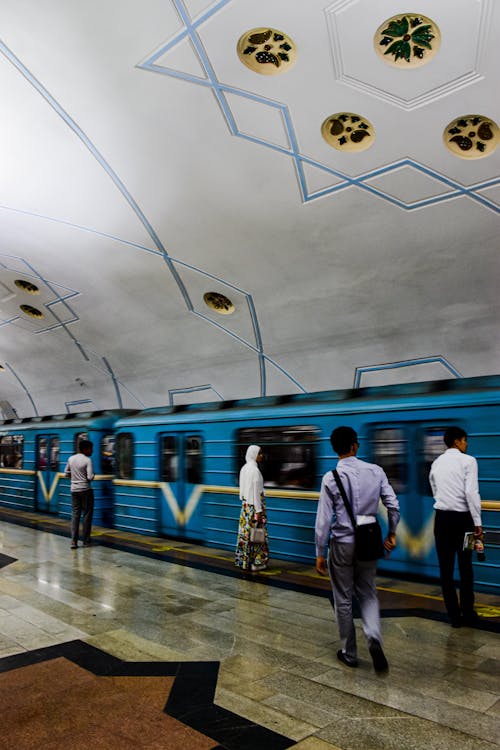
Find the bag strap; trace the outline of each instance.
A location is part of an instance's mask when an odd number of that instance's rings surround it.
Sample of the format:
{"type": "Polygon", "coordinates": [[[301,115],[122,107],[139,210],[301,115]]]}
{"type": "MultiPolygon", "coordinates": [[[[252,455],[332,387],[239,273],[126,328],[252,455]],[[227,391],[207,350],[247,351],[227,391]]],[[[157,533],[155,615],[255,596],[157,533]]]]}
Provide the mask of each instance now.
{"type": "Polygon", "coordinates": [[[357,525],[354,516],[351,506],[349,502],[341,479],[339,473],[335,468],[332,472],[345,505],[347,511],[354,529],[355,529],[357,525]]]}

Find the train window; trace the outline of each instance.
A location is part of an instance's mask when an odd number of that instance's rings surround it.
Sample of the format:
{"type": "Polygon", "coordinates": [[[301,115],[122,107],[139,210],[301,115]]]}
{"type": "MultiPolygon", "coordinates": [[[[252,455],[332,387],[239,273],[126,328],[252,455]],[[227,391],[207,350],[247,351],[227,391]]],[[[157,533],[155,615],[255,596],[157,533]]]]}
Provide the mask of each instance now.
{"type": "Polygon", "coordinates": [[[418,471],[419,475],[419,493],[426,496],[432,496],[432,492],[429,481],[429,473],[433,462],[437,457],[443,453],[446,448],[443,438],[446,427],[441,426],[437,426],[428,428],[423,432],[420,453],[419,467],[418,471]]]}
{"type": "Polygon", "coordinates": [[[10,436],[5,436],[0,439],[0,466],[3,468],[10,468],[21,469],[23,465],[23,459],[24,435],[12,435],[10,436]]]}
{"type": "Polygon", "coordinates": [[[161,462],[160,471],[162,481],[169,482],[173,482],[177,481],[178,475],[178,461],[177,440],[175,436],[161,436],[161,462]]]}
{"type": "Polygon", "coordinates": [[[186,479],[188,483],[195,484],[200,484],[202,481],[202,442],[200,436],[187,436],[185,440],[186,472],[186,479]]]}
{"type": "Polygon", "coordinates": [[[383,468],[391,485],[396,493],[404,493],[407,488],[407,440],[403,429],[399,428],[380,428],[373,431],[371,440],[372,444],[372,453],[374,462],[383,468]]]}
{"type": "Polygon", "coordinates": [[[109,434],[103,436],[101,440],[100,450],[101,456],[101,470],[103,474],[114,474],[115,469],[114,464],[115,434],[109,434]]]}
{"type": "Polygon", "coordinates": [[[39,437],[37,444],[37,469],[41,470],[45,470],[47,467],[47,439],[43,437],[39,437]]]}
{"type": "Polygon", "coordinates": [[[237,434],[237,449],[238,471],[245,462],[245,456],[248,446],[254,444],[261,446],[264,456],[263,462],[260,466],[266,487],[289,487],[305,489],[312,489],[315,485],[315,449],[319,431],[316,427],[312,426],[291,426],[248,428],[239,430],[237,434]]]}
{"type": "Polygon", "coordinates": [[[88,440],[88,433],[86,432],[81,432],[79,433],[75,433],[74,438],[74,453],[78,453],[79,451],[79,447],[82,440],[88,440]]]}
{"type": "Polygon", "coordinates": [[[59,437],[52,437],[50,441],[50,470],[57,472],[59,471],[60,443],[59,437]]]}
{"type": "Polygon", "coordinates": [[[132,433],[121,433],[117,435],[116,448],[117,476],[122,479],[131,479],[133,475],[133,461],[134,443],[132,433]]]}

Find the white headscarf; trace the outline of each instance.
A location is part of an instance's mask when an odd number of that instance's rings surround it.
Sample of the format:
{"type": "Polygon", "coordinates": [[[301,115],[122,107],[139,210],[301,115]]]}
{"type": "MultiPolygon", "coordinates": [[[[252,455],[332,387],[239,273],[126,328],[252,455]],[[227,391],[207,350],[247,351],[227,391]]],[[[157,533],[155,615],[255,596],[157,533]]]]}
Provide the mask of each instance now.
{"type": "Polygon", "coordinates": [[[260,447],[256,445],[252,445],[247,449],[246,456],[246,464],[241,468],[239,481],[240,483],[240,499],[244,500],[249,504],[254,506],[256,512],[261,512],[262,508],[261,495],[263,492],[263,478],[257,464],[256,459],[260,451],[260,447]]]}

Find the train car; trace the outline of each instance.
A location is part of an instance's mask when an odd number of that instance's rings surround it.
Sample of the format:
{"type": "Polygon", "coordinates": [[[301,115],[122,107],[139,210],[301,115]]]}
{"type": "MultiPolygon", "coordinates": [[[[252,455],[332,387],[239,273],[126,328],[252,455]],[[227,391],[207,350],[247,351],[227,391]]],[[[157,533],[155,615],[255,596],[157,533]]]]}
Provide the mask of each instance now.
{"type": "Polygon", "coordinates": [[[132,413],[127,410],[116,410],[7,420],[0,425],[0,505],[12,509],[33,511],[65,518],[71,518],[71,504],[70,483],[63,473],[67,460],[71,454],[77,451],[80,440],[89,439],[94,443],[93,464],[96,476],[93,484],[95,499],[94,522],[99,525],[113,525],[114,425],[117,419],[132,413]]]}
{"type": "Polygon", "coordinates": [[[398,546],[389,559],[380,561],[380,572],[433,577],[439,574],[433,539],[433,500],[427,478],[432,460],[444,450],[443,433],[448,425],[459,423],[469,434],[469,452],[478,459],[487,555],[486,562],[475,564],[477,585],[491,591],[499,589],[500,449],[500,376],[483,377],[264,398],[148,409],[116,422],[115,526],[124,530],[201,542],[212,547],[234,549],[240,508],[237,477],[248,445],[257,443],[264,449],[264,475],[272,556],[312,564],[315,558],[314,526],[318,494],[322,475],[336,464],[328,439],[333,428],[344,423],[356,429],[361,440],[358,457],[382,465],[399,497],[402,517],[398,532],[398,546]]]}

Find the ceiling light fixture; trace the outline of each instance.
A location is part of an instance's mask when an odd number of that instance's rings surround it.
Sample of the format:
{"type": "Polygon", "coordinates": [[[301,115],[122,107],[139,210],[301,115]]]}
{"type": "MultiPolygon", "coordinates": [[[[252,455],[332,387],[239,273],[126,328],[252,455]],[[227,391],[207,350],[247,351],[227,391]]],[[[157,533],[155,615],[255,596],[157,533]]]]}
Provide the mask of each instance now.
{"type": "Polygon", "coordinates": [[[332,115],[325,120],[321,127],[322,136],[327,143],[334,148],[340,151],[351,152],[358,152],[363,151],[370,147],[374,141],[374,129],[372,124],[365,118],[353,113],[341,112],[332,115]]]}
{"type": "Polygon", "coordinates": [[[205,304],[211,309],[221,314],[226,315],[232,314],[235,310],[234,304],[223,294],[216,292],[206,292],[203,297],[205,304]]]}
{"type": "Polygon", "coordinates": [[[27,316],[36,319],[40,319],[44,318],[44,314],[39,310],[30,305],[24,304],[19,307],[27,316]]]}
{"type": "Polygon", "coordinates": [[[265,75],[275,75],[288,71],[296,62],[296,45],[287,35],[278,30],[267,27],[261,27],[248,31],[240,37],[237,46],[237,54],[242,63],[253,71],[265,75]]]}
{"type": "Polygon", "coordinates": [[[405,13],[388,19],[378,28],[374,36],[374,46],[378,56],[390,65],[407,70],[425,65],[436,55],[440,46],[441,36],[439,29],[436,23],[426,16],[414,13],[405,13]]]}
{"type": "Polygon", "coordinates": [[[464,115],[450,122],[443,132],[443,139],[448,150],[455,155],[464,159],[478,159],[491,155],[497,147],[500,139],[500,131],[498,125],[491,119],[481,115],[464,115]]]}
{"type": "Polygon", "coordinates": [[[39,288],[34,284],[30,282],[23,279],[17,279],[13,282],[17,287],[30,294],[39,294],[40,292],[39,288]]]}

